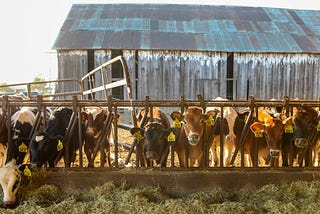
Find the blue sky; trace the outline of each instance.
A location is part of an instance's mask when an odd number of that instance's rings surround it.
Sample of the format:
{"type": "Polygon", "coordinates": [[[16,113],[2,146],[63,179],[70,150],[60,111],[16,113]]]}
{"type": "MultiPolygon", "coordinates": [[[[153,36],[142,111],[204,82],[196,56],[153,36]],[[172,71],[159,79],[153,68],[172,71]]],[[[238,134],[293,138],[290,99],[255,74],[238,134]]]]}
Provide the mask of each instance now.
{"type": "Polygon", "coordinates": [[[155,1],[151,0],[147,1],[139,1],[129,0],[125,1],[107,0],[47,0],[8,0],[2,2],[0,10],[0,24],[1,28],[0,41],[1,76],[0,83],[5,83],[9,84],[31,82],[34,78],[38,76],[48,80],[55,80],[57,77],[57,67],[56,54],[51,48],[68,13],[73,3],[154,3],[178,3],[192,4],[196,2],[200,4],[231,5],[260,6],[269,7],[320,10],[320,1],[318,0],[241,0],[200,0],[196,1],[192,0],[176,1],[175,2],[167,0],[155,1]]]}

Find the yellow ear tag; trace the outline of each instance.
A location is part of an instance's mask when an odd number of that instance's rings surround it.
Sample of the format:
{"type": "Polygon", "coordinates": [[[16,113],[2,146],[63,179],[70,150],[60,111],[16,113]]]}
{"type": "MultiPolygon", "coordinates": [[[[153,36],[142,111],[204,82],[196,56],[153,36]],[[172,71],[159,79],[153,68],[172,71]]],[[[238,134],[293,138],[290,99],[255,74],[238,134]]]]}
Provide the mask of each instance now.
{"type": "MultiPolygon", "coordinates": [[[[116,122],[117,122],[117,125],[120,125],[120,120],[118,118],[116,122]]],[[[112,123],[114,123],[114,119],[112,119],[112,123]]]]}
{"type": "Polygon", "coordinates": [[[20,153],[21,152],[26,153],[28,148],[26,145],[26,143],[25,145],[23,141],[22,143],[18,148],[20,153]]]}
{"type": "Polygon", "coordinates": [[[211,115],[210,114],[206,122],[208,126],[213,126],[214,122],[213,116],[211,115]]]}
{"type": "Polygon", "coordinates": [[[259,138],[263,137],[263,131],[261,130],[258,130],[254,131],[254,133],[255,137],[259,138]]]}
{"type": "MultiPolygon", "coordinates": [[[[289,125],[285,127],[285,133],[293,133],[293,126],[291,125],[289,125]]],[[[318,131],[319,131],[319,130],[318,129],[318,131]]]]}
{"type": "Polygon", "coordinates": [[[181,122],[177,117],[173,122],[173,126],[176,128],[181,128],[181,122]]]}
{"type": "Polygon", "coordinates": [[[139,142],[142,138],[142,136],[140,132],[141,131],[136,131],[134,134],[134,136],[139,142]]]}
{"type": "Polygon", "coordinates": [[[174,142],[176,140],[175,136],[176,135],[172,132],[171,131],[167,138],[168,142],[174,142]]]}
{"type": "Polygon", "coordinates": [[[320,120],[317,125],[317,131],[320,131],[320,120]]]}
{"type": "Polygon", "coordinates": [[[30,178],[31,174],[31,171],[28,166],[25,166],[25,168],[23,172],[25,176],[29,176],[30,178]]]}
{"type": "Polygon", "coordinates": [[[245,115],[244,122],[246,122],[248,117],[249,116],[245,115]]]}
{"type": "Polygon", "coordinates": [[[61,151],[63,148],[63,144],[61,140],[58,140],[57,149],[57,151],[61,151]]]}

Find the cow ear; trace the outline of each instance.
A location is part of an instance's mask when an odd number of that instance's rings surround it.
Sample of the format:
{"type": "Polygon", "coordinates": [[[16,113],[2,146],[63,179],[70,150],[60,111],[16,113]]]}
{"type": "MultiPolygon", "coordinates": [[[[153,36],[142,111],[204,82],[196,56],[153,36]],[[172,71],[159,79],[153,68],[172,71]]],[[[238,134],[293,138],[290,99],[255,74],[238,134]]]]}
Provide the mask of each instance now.
{"type": "Polygon", "coordinates": [[[86,120],[87,120],[88,116],[86,112],[82,112],[81,115],[81,120],[83,124],[86,120]]]}
{"type": "Polygon", "coordinates": [[[130,133],[139,141],[143,138],[144,132],[144,130],[138,127],[134,127],[130,129],[130,133]]]}
{"type": "Polygon", "coordinates": [[[177,118],[179,121],[183,121],[184,116],[183,115],[181,112],[177,111],[172,111],[174,112],[171,112],[170,116],[174,122],[177,118]]]}
{"type": "Polygon", "coordinates": [[[32,173],[31,174],[31,169],[32,169],[30,164],[23,164],[18,166],[18,170],[24,175],[28,177],[30,177],[32,173]]]}
{"type": "Polygon", "coordinates": [[[262,137],[263,135],[264,129],[264,125],[260,122],[253,122],[255,123],[251,124],[250,128],[251,130],[255,135],[255,137],[262,137]]]}

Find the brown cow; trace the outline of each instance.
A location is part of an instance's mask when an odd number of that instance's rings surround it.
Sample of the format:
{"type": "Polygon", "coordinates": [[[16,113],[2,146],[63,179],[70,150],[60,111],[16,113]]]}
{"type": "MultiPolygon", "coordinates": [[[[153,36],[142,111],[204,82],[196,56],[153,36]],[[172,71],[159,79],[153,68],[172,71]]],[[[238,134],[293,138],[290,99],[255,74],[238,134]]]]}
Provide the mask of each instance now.
{"type": "MultiPolygon", "coordinates": [[[[176,135],[177,133],[174,128],[170,128],[170,123],[167,117],[163,111],[156,107],[152,107],[152,116],[153,120],[151,122],[151,115],[149,111],[147,115],[146,122],[145,120],[146,125],[139,127],[135,127],[130,130],[131,134],[135,136],[139,142],[138,146],[140,146],[142,159],[143,159],[142,166],[151,166],[151,161],[154,161],[162,167],[166,167],[169,151],[170,139],[167,138],[171,135],[176,135]]],[[[137,123],[140,125],[145,114],[146,108],[142,108],[138,113],[137,118],[137,123]]]]}
{"type": "MultiPolygon", "coordinates": [[[[94,162],[93,158],[94,154],[94,150],[97,145],[99,139],[106,121],[108,114],[107,110],[104,109],[99,107],[88,107],[90,108],[86,108],[85,112],[82,112],[82,120],[86,123],[85,126],[85,135],[84,137],[85,141],[84,145],[84,149],[88,162],[88,167],[92,167],[94,166],[94,162]]],[[[109,134],[108,132],[108,135],[101,144],[104,148],[104,152],[101,154],[103,158],[102,159],[107,162],[108,166],[111,166],[110,149],[110,140],[113,140],[112,135],[113,131],[112,126],[109,134]]],[[[111,126],[113,125],[111,122],[111,126]]]]}
{"type": "MultiPolygon", "coordinates": [[[[298,162],[299,166],[303,166],[303,161],[307,152],[309,148],[311,152],[313,148],[315,143],[311,141],[311,137],[314,136],[314,141],[316,141],[319,136],[317,132],[319,121],[318,113],[313,108],[309,107],[299,107],[294,109],[293,114],[293,127],[294,143],[296,151],[295,155],[299,156],[298,157],[298,162]]],[[[308,166],[312,164],[308,162],[308,157],[305,161],[305,165],[308,166]]]]}
{"type": "MultiPolygon", "coordinates": [[[[244,153],[250,157],[247,157],[246,166],[252,166],[252,161],[254,157],[254,150],[255,136],[258,141],[257,150],[258,148],[258,164],[263,166],[264,165],[269,165],[275,167],[279,167],[279,157],[281,153],[282,137],[285,130],[285,125],[290,120],[282,120],[279,118],[274,118],[267,113],[266,111],[259,109],[258,114],[258,121],[251,124],[250,126],[251,132],[249,132],[246,141],[244,145],[244,153]]],[[[240,139],[241,133],[245,123],[247,117],[249,112],[245,111],[246,112],[239,113],[235,132],[237,136],[237,139],[240,139]]]]}
{"type": "Polygon", "coordinates": [[[205,121],[211,116],[209,114],[205,114],[202,108],[198,106],[189,106],[185,111],[183,116],[181,112],[176,111],[171,113],[171,117],[173,121],[182,121],[184,118],[184,122],[181,127],[180,132],[178,139],[174,144],[174,150],[178,155],[180,166],[184,167],[185,166],[196,167],[203,166],[204,162],[204,147],[203,142],[207,143],[208,150],[211,146],[212,142],[208,142],[208,139],[214,127],[205,121]],[[188,160],[186,159],[186,155],[188,156],[188,160]]]}

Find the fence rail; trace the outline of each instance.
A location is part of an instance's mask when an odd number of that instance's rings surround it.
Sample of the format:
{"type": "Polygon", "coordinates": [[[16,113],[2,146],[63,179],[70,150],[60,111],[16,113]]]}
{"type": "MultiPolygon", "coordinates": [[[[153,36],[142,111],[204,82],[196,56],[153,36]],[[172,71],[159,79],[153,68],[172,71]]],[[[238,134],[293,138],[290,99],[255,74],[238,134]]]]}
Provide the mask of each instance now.
{"type": "MultiPolygon", "coordinates": [[[[6,96],[2,97],[2,102],[0,102],[1,109],[6,115],[6,120],[11,117],[10,108],[11,106],[20,107],[26,106],[39,108],[43,112],[46,108],[67,107],[72,108],[74,112],[74,121],[79,123],[79,127],[81,127],[81,120],[79,120],[80,114],[86,107],[93,106],[108,108],[110,111],[115,113],[112,119],[112,122],[108,121],[110,127],[111,122],[114,126],[114,132],[116,136],[114,139],[113,149],[115,156],[114,163],[114,167],[118,168],[125,167],[119,163],[118,158],[123,151],[118,150],[120,146],[125,148],[127,157],[127,164],[131,159],[131,163],[136,167],[140,167],[138,161],[133,158],[139,159],[139,155],[134,142],[119,142],[119,129],[126,131],[135,126],[133,121],[132,114],[128,113],[128,123],[123,123],[117,124],[116,114],[119,113],[121,118],[125,113],[119,109],[126,108],[137,108],[146,107],[151,108],[155,107],[164,108],[168,107],[175,108],[183,112],[187,106],[199,106],[205,108],[213,106],[220,108],[223,112],[223,107],[246,108],[253,110],[262,107],[283,107],[290,110],[293,107],[303,107],[307,106],[312,107],[320,107],[320,101],[312,101],[292,100],[286,97],[281,101],[256,100],[252,97],[248,100],[223,101],[207,100],[199,96],[197,100],[188,100],[183,97],[179,100],[152,100],[148,97],[144,100],[120,100],[114,99],[110,96],[105,100],[80,100],[75,96],[69,100],[46,100],[40,95],[38,95],[37,99],[27,100],[11,100],[6,96]],[[131,156],[133,152],[136,156],[131,156]],[[127,153],[129,149],[131,152],[127,153]]],[[[245,158],[241,147],[238,147],[235,152],[232,161],[233,161],[240,156],[240,164],[236,167],[245,168],[243,162],[245,158]]],[[[168,168],[178,167],[177,160],[172,151],[168,161],[170,163],[168,168]]],[[[79,152],[79,167],[86,167],[83,163],[84,158],[81,149],[79,152]]],[[[225,168],[223,165],[216,167],[209,166],[206,164],[200,168],[211,169],[221,169],[225,168]]],[[[0,128],[9,123],[2,120],[0,128]]],[[[245,137],[244,135],[240,141],[245,142],[245,137]]],[[[260,168],[257,164],[252,168],[260,168]]],[[[77,131],[81,134],[80,129],[75,131],[77,131]]],[[[83,145],[81,141],[78,145],[83,145]]],[[[104,127],[109,129],[111,128],[109,127],[104,127]]],[[[209,155],[206,156],[207,160],[209,155]]],[[[209,160],[206,161],[207,164],[209,160]]]]}

